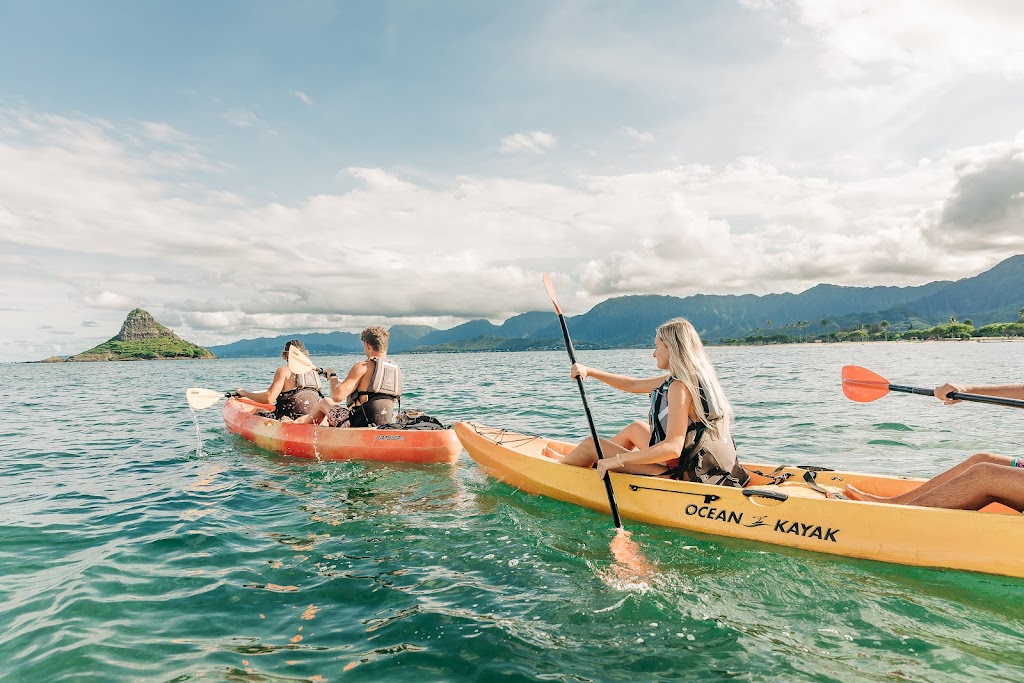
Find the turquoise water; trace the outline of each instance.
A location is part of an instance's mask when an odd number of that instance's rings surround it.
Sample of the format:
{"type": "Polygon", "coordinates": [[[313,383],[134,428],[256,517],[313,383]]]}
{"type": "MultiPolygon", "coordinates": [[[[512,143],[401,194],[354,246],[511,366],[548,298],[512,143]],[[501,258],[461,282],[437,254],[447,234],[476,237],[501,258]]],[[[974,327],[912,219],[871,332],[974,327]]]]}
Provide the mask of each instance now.
{"type": "MultiPolygon", "coordinates": [[[[515,681],[778,680],[1021,681],[1024,674],[1024,580],[856,561],[686,533],[624,521],[653,571],[625,579],[608,546],[614,535],[609,518],[565,503],[529,496],[486,478],[464,452],[457,466],[390,466],[357,462],[318,464],[275,457],[225,432],[218,406],[197,414],[199,434],[183,399],[186,387],[263,389],[274,370],[274,358],[215,361],[0,366],[5,395],[0,466],[0,679],[14,681],[515,681]]],[[[893,395],[866,405],[844,399],[837,380],[843,363],[862,364],[898,383],[929,387],[945,380],[1020,381],[1024,343],[965,343],[832,345],[713,349],[712,355],[739,416],[735,433],[745,459],[927,476],[978,450],[1020,453],[1024,412],[965,403],[951,408],[924,397],[893,395]]],[[[588,432],[564,354],[542,353],[400,356],[408,388],[403,407],[424,409],[448,422],[461,418],[571,440],[588,432]]],[[[588,381],[596,419],[604,435],[646,414],[645,398],[623,395],[588,381]]],[[[649,351],[581,352],[581,361],[625,374],[654,374],[649,351]]],[[[355,357],[316,358],[342,368],[355,357]]]]}

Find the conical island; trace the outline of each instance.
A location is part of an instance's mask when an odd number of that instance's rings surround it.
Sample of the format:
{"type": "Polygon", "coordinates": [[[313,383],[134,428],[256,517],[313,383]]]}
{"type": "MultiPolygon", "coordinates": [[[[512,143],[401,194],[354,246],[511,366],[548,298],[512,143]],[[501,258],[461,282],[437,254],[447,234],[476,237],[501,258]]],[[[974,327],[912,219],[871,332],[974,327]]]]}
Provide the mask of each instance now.
{"type": "Polygon", "coordinates": [[[138,307],[129,313],[118,335],[95,347],[65,359],[70,362],[130,360],[197,359],[216,358],[214,354],[205,348],[181,339],[174,332],[154,320],[153,315],[138,307]]]}

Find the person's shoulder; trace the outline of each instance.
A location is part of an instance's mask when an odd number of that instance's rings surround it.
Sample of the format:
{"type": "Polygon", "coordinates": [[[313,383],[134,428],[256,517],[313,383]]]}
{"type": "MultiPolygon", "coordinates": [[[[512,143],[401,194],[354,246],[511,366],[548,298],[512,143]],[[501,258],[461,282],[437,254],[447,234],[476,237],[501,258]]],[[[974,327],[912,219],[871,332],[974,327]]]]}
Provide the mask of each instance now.
{"type": "Polygon", "coordinates": [[[275,372],[275,378],[280,377],[287,377],[291,372],[287,365],[281,365],[275,372]]]}
{"type": "Polygon", "coordinates": [[[682,400],[689,396],[690,393],[685,384],[676,378],[670,378],[665,381],[669,381],[668,392],[669,396],[673,398],[678,397],[679,400],[682,400]]]}

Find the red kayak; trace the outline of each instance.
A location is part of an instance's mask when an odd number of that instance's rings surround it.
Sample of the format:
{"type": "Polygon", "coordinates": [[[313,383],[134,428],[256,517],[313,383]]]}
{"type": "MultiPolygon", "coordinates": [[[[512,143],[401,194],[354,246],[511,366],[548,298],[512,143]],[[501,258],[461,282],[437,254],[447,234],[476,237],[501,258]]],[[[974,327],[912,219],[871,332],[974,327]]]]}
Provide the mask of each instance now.
{"type": "Polygon", "coordinates": [[[239,435],[263,449],[279,455],[330,461],[353,459],[418,463],[455,463],[462,450],[461,445],[453,429],[435,430],[356,428],[337,428],[307,424],[285,423],[253,414],[258,410],[273,410],[272,406],[231,398],[226,401],[223,408],[223,418],[229,431],[239,435]]]}

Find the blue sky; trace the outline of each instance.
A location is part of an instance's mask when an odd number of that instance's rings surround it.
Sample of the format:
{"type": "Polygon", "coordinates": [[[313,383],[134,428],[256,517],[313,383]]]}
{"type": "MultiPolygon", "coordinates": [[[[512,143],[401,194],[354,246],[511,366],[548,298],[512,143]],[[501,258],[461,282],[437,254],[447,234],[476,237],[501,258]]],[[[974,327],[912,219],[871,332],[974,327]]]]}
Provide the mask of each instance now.
{"type": "Polygon", "coordinates": [[[547,308],[539,273],[553,271],[567,311],[580,313],[606,297],[629,294],[759,293],[802,290],[819,283],[905,285],[970,276],[1024,249],[1024,6],[1010,0],[752,0],[693,2],[24,2],[6,0],[0,11],[0,362],[78,352],[114,334],[129,309],[141,305],[188,339],[209,345],[247,337],[408,322],[447,327],[477,316],[497,321],[519,312],[547,308]]]}

